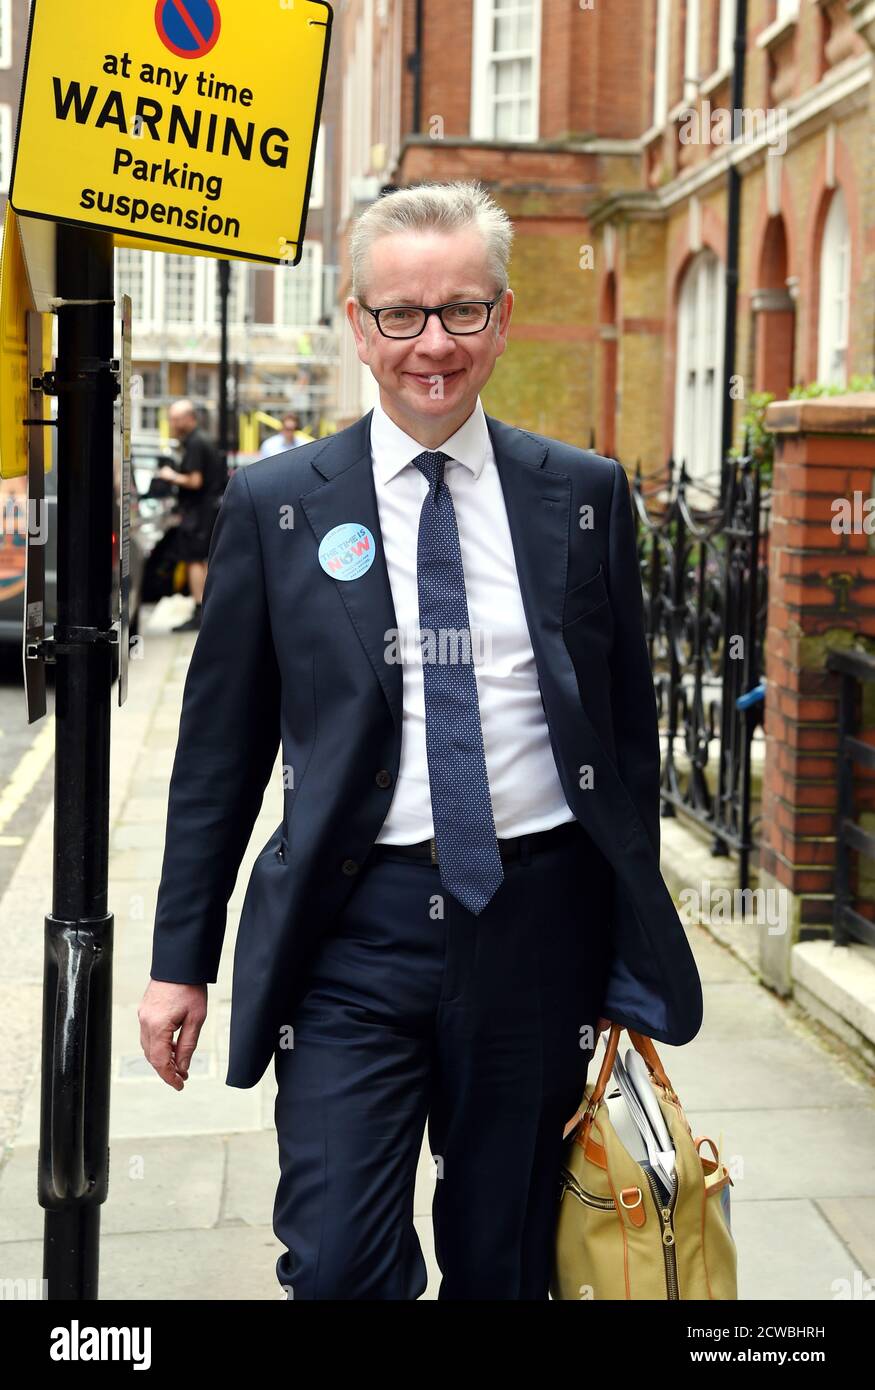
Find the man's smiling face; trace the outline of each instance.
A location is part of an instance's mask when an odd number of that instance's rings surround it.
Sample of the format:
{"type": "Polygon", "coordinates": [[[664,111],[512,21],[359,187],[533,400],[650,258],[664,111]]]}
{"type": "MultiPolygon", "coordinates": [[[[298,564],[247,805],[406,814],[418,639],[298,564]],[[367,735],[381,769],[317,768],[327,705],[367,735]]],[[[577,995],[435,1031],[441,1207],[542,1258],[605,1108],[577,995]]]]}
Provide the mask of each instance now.
{"type": "MultiPolygon", "coordinates": [[[[482,332],[458,336],[446,332],[437,315],[431,315],[419,337],[395,340],[381,335],[372,316],[364,313],[364,330],[359,323],[359,306],[354,298],[347,298],[346,311],[355,335],[359,359],[369,366],[379,386],[381,405],[400,428],[427,447],[435,448],[452,435],[472,412],[480,390],[491,375],[496,358],[504,352],[514,295],[509,288],[492,310],[490,321],[482,332]]],[[[450,232],[431,231],[395,233],[375,239],[369,251],[364,301],[373,309],[396,305],[431,306],[466,300],[492,300],[499,288],[488,272],[486,249],[482,235],[473,227],[450,232]]]]}

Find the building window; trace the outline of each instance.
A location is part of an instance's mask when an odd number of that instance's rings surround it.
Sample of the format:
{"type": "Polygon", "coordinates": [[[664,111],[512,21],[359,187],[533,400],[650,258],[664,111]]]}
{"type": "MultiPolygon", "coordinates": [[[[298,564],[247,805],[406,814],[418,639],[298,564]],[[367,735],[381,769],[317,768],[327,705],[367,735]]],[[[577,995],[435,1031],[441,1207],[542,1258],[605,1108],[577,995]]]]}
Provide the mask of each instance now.
{"type": "Polygon", "coordinates": [[[211,368],[197,367],[192,372],[192,389],[196,400],[210,402],[218,395],[218,372],[211,368]]]}
{"type": "Polygon", "coordinates": [[[475,0],[471,107],[472,113],[471,136],[480,139],[535,140],[538,135],[538,103],[540,84],[540,0],[475,0]]]}
{"type": "Polygon", "coordinates": [[[181,324],[192,326],[196,323],[195,311],[197,262],[195,257],[181,254],[166,254],[164,258],[164,321],[168,324],[181,324]]]}
{"type": "Polygon", "coordinates": [[[144,397],[159,397],[161,389],[161,373],[159,368],[142,368],[140,372],[143,385],[143,393],[144,397]]]}
{"type": "Polygon", "coordinates": [[[11,0],[0,0],[0,69],[12,67],[12,29],[11,0]]]}
{"type": "Polygon", "coordinates": [[[320,242],[304,240],[302,259],[298,264],[279,267],[275,272],[275,322],[289,327],[298,326],[314,326],[318,324],[321,316],[322,247],[320,242]]]}
{"type": "Polygon", "coordinates": [[[831,199],[823,231],[820,259],[820,287],[818,329],[818,380],[825,384],[847,385],[847,365],[850,277],[850,233],[844,194],[840,188],[835,188],[831,199]]]}
{"type": "Polygon", "coordinates": [[[721,71],[731,69],[734,62],[734,40],[736,20],[737,0],[720,0],[718,60],[717,65],[721,71]]]}
{"type": "Polygon", "coordinates": [[[686,17],[684,63],[684,102],[692,102],[696,100],[700,78],[699,64],[700,28],[700,11],[699,0],[686,0],[686,17]]]}
{"type": "Polygon", "coordinates": [[[132,392],[133,417],[132,426],[134,433],[158,433],[160,426],[161,396],[161,374],[159,368],[138,368],[134,375],[134,388],[132,392]]]}
{"type": "Polygon", "coordinates": [[[130,248],[118,248],[115,253],[116,281],[118,298],[127,293],[132,299],[132,321],[141,325],[147,316],[145,312],[145,274],[144,253],[130,248]]]}
{"type": "Polygon", "coordinates": [[[686,462],[688,476],[695,481],[706,482],[716,490],[720,472],[723,338],[725,305],[725,289],[723,268],[715,253],[706,249],[697,254],[686,271],[679,296],[676,354],[677,365],[673,454],[677,463],[686,462]]]}
{"type": "Polygon", "coordinates": [[[4,192],[8,190],[11,175],[12,157],[12,115],[11,106],[0,102],[0,191],[4,192]]]}
{"type": "Polygon", "coordinates": [[[120,246],[115,252],[116,282],[119,294],[126,293],[131,296],[133,325],[137,331],[153,331],[155,318],[154,301],[154,277],[162,259],[160,255],[120,246]]]}

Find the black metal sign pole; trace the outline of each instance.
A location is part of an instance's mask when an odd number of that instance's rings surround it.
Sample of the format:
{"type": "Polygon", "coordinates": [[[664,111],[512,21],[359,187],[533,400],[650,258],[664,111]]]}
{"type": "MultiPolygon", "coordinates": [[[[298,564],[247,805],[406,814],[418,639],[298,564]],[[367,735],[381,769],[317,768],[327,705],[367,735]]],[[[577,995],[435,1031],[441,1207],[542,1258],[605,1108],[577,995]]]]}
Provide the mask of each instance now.
{"type": "MultiPolygon", "coordinates": [[[[735,372],[738,302],[741,197],[741,175],[737,164],[730,161],[727,174],[727,253],[725,279],[725,310],[723,360],[723,387],[721,433],[720,502],[725,501],[728,484],[727,454],[732,445],[734,404],[732,389],[735,372]]],[[[744,102],[747,43],[747,0],[737,0],[731,97],[733,146],[737,138],[744,102]]]]}
{"type": "Polygon", "coordinates": [[[46,915],[39,1185],[39,1201],[45,1209],[44,1273],[50,1299],[91,1300],[97,1298],[100,1206],[107,1196],[111,1019],[112,914],[107,911],[110,744],[111,656],[117,633],[112,626],[114,400],[118,392],[113,331],[113,240],[111,235],[59,224],[57,234],[58,357],[53,384],[58,396],[57,625],[41,653],[56,666],[55,810],[52,914],[46,915]]]}

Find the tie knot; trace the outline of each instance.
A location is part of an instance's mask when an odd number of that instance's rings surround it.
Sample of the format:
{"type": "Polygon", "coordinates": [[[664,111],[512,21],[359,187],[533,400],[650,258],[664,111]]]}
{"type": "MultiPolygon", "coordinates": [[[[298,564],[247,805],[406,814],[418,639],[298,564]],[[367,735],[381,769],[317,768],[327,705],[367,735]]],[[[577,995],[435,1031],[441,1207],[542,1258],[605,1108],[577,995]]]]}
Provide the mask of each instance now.
{"type": "Polygon", "coordinates": [[[412,465],[421,471],[429,485],[429,491],[434,499],[436,496],[437,490],[443,478],[445,464],[451,457],[440,451],[424,451],[412,460],[412,465]]]}

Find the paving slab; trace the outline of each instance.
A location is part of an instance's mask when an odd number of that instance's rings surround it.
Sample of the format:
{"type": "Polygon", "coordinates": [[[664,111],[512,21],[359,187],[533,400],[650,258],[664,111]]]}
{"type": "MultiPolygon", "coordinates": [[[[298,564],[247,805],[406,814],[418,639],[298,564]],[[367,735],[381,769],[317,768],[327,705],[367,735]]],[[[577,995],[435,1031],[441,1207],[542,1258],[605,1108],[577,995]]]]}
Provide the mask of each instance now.
{"type": "MultiPolygon", "coordinates": [[[[151,627],[127,706],[113,712],[113,781],[111,811],[110,905],[115,915],[110,1197],[102,1212],[101,1297],[108,1299],[284,1299],[273,1269],[282,1248],[270,1228],[279,1165],[273,1119],[276,1086],[271,1066],[257,1086],[246,1090],[225,1086],[235,936],[251,864],[282,816],[281,779],[270,782],[231,897],[219,979],[209,989],[209,1011],[188,1083],[181,1094],[162,1084],[143,1058],[136,1012],[146,984],[179,713],[194,637],[163,632],[151,627]]],[[[838,1296],[848,1279],[875,1277],[875,1086],[859,1059],[791,1001],[781,1000],[758,982],[753,935],[686,926],[704,985],[705,1017],[701,1033],[685,1048],[657,1046],[694,1130],[717,1141],[733,1174],[732,1223],[738,1245],[741,1299],[829,1300],[838,1296]]],[[[22,854],[15,882],[0,904],[0,1045],[7,1060],[0,1076],[0,1111],[7,1158],[0,1170],[0,1273],[9,1277],[41,1277],[43,1213],[36,1201],[43,917],[50,889],[51,817],[48,813],[22,854]]],[[[694,848],[680,821],[662,821],[666,876],[673,887],[734,884],[735,865],[711,858],[701,837],[694,848]]],[[[430,1274],[425,1300],[436,1298],[440,1278],[434,1256],[431,1209],[436,1179],[425,1130],[416,1175],[413,1218],[430,1274]]],[[[187,616],[178,605],[163,605],[162,624],[187,616]]],[[[589,1071],[597,1075],[602,1043],[589,1071]]]]}

